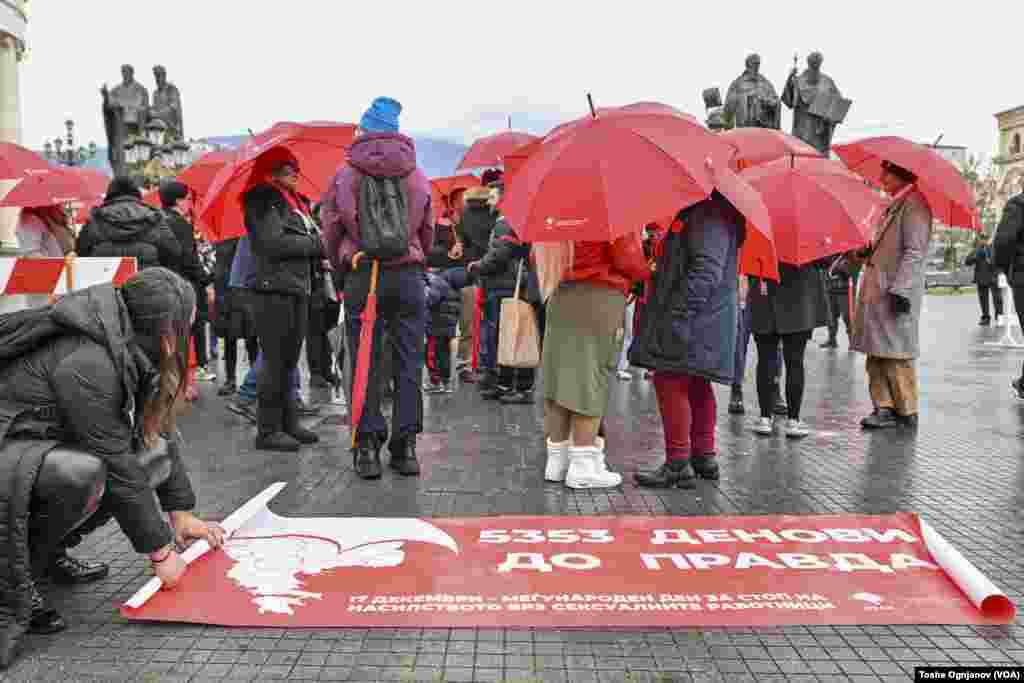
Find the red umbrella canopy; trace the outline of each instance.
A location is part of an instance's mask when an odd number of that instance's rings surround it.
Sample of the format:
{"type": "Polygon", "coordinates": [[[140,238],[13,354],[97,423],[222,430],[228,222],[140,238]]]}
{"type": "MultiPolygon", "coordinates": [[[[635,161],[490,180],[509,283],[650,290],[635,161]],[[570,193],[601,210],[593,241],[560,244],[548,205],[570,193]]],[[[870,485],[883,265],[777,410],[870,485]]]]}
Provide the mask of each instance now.
{"type": "Polygon", "coordinates": [[[235,158],[236,154],[235,150],[221,150],[208,153],[198,159],[176,177],[178,181],[186,185],[197,195],[202,195],[206,193],[218,173],[235,158]]]}
{"type": "Polygon", "coordinates": [[[464,174],[454,176],[431,179],[432,201],[435,218],[446,217],[447,210],[454,208],[452,201],[456,193],[481,185],[479,178],[471,174],[464,174]]]}
{"type": "Polygon", "coordinates": [[[238,149],[235,157],[215,177],[200,204],[196,221],[208,231],[207,238],[212,242],[242,236],[245,232],[241,196],[253,186],[264,180],[274,162],[294,158],[300,169],[298,192],[315,199],[325,192],[330,181],[341,165],[347,162],[348,150],[354,139],[356,126],[352,124],[323,122],[303,123],[278,123],[272,128],[253,137],[238,149]]]}
{"type": "Polygon", "coordinates": [[[693,117],[658,103],[641,103],[627,107],[598,110],[595,114],[560,126],[542,140],[515,154],[514,173],[506,177],[506,192],[501,210],[524,241],[610,241],[653,221],[668,224],[680,210],[706,198],[718,188],[770,242],[771,229],[766,210],[745,182],[728,169],[734,149],[710,132],[693,117]]]}
{"type": "Polygon", "coordinates": [[[0,202],[0,207],[37,208],[60,205],[73,202],[88,202],[98,200],[104,193],[109,179],[104,177],[105,183],[101,188],[94,182],[90,184],[83,175],[65,167],[52,166],[48,171],[32,170],[31,174],[21,180],[0,202]]]}
{"type": "Polygon", "coordinates": [[[719,137],[727,142],[737,150],[734,159],[739,170],[793,156],[822,158],[822,156],[814,147],[795,137],[778,130],[752,127],[737,128],[721,133],[719,137]]]}
{"type": "Polygon", "coordinates": [[[48,172],[53,168],[44,158],[28,149],[12,143],[0,143],[0,180],[12,180],[27,177],[36,172],[48,172]]]}
{"type": "Polygon", "coordinates": [[[915,174],[918,178],[917,186],[924,196],[932,211],[934,219],[948,226],[982,230],[974,193],[958,169],[931,149],[927,147],[896,136],[870,138],[832,148],[850,170],[875,184],[880,184],[883,173],[882,164],[886,161],[897,165],[915,174]]]}
{"type": "Polygon", "coordinates": [[[504,157],[529,143],[539,139],[537,136],[522,132],[508,131],[485,137],[474,142],[461,161],[457,170],[464,170],[474,168],[496,167],[502,165],[504,157]]]}
{"type": "Polygon", "coordinates": [[[799,266],[836,254],[860,248],[869,242],[875,221],[883,212],[887,202],[858,176],[850,172],[841,163],[820,157],[790,157],[754,167],[742,172],[741,177],[760,193],[770,214],[779,261],[799,266]]]}

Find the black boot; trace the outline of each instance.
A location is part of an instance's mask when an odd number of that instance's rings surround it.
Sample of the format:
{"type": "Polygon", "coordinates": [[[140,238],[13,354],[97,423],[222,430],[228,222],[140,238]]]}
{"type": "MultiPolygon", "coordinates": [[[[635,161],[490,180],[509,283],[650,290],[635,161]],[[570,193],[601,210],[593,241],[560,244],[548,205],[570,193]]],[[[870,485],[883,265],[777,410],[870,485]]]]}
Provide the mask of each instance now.
{"type": "Polygon", "coordinates": [[[389,462],[389,466],[403,476],[417,476],[421,473],[416,454],[416,446],[415,435],[389,444],[390,457],[389,462]]]}
{"type": "Polygon", "coordinates": [[[742,386],[734,385],[731,390],[730,400],[728,410],[729,414],[736,415],[745,415],[745,410],[742,386]]]}
{"type": "Polygon", "coordinates": [[[255,448],[259,450],[291,453],[298,452],[301,444],[294,438],[284,432],[275,432],[267,434],[260,434],[255,441],[255,448]]]}
{"type": "Polygon", "coordinates": [[[352,451],[353,459],[353,466],[357,475],[364,480],[376,480],[382,476],[382,470],[380,456],[380,449],[375,438],[361,439],[352,451]]]}
{"type": "Polygon", "coordinates": [[[649,472],[638,472],[634,477],[638,486],[646,488],[668,488],[677,487],[687,489],[695,488],[695,476],[689,460],[673,460],[666,462],[656,470],[649,472]]]}
{"type": "Polygon", "coordinates": [[[534,403],[534,398],[533,389],[528,390],[521,390],[511,391],[501,395],[497,398],[501,403],[511,405],[529,405],[534,403]]]}
{"type": "Polygon", "coordinates": [[[29,587],[32,609],[28,628],[28,632],[37,635],[51,635],[66,630],[68,626],[62,616],[53,608],[49,604],[38,587],[32,582],[29,587]]]}
{"type": "Polygon", "coordinates": [[[864,418],[861,422],[861,426],[866,429],[887,429],[896,427],[900,424],[894,411],[889,408],[879,408],[872,414],[864,418]]]}
{"type": "Polygon", "coordinates": [[[702,479],[713,481],[719,480],[719,467],[717,463],[717,459],[714,453],[708,454],[693,454],[690,459],[691,466],[696,476],[702,479]]]}
{"type": "Polygon", "coordinates": [[[319,436],[313,431],[304,428],[299,424],[298,403],[293,400],[286,405],[284,416],[285,432],[300,444],[305,445],[311,445],[319,442],[319,436]]]}
{"type": "Polygon", "coordinates": [[[234,396],[237,392],[237,387],[235,381],[228,381],[218,390],[217,394],[221,397],[234,396]]]}
{"type": "Polygon", "coordinates": [[[51,559],[47,568],[47,576],[56,583],[65,584],[84,584],[101,580],[109,575],[109,565],[101,563],[86,562],[69,556],[65,549],[60,549],[51,559]]]}

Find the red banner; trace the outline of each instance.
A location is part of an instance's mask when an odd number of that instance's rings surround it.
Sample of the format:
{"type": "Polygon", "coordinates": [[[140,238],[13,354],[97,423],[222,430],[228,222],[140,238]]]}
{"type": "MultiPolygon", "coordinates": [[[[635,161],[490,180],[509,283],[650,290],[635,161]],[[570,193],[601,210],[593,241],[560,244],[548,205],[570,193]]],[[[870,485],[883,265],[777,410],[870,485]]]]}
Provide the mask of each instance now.
{"type": "Polygon", "coordinates": [[[595,627],[767,626],[798,624],[1006,624],[1014,618],[1014,605],[914,514],[882,515],[715,517],[501,517],[463,519],[281,518],[264,508],[238,528],[224,548],[195,560],[179,588],[135,597],[122,611],[128,618],[243,626],[440,628],[447,627],[595,627]]]}

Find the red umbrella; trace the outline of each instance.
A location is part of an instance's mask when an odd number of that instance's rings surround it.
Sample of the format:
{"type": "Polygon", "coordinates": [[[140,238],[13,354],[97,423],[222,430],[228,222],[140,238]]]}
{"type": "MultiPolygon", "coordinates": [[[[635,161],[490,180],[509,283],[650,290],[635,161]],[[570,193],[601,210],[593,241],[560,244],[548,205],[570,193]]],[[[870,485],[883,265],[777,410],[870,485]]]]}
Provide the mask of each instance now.
{"type": "Polygon", "coordinates": [[[72,167],[67,170],[79,177],[88,189],[90,196],[103,196],[112,180],[111,176],[95,169],[79,167],[72,167]]]}
{"type": "Polygon", "coordinates": [[[159,194],[159,189],[153,189],[143,194],[142,198],[143,202],[155,208],[161,208],[162,205],[159,194]]]}
{"type": "MultiPolygon", "coordinates": [[[[360,334],[356,364],[353,371],[353,385],[351,399],[351,445],[356,448],[358,430],[365,404],[373,346],[377,299],[376,292],[379,274],[379,260],[373,260],[369,290],[366,303],[360,316],[360,334]]],[[[364,254],[358,253],[353,258],[352,267],[354,271],[364,254]]]]}
{"type": "Polygon", "coordinates": [[[471,174],[464,174],[454,176],[431,179],[432,199],[435,215],[441,218],[439,210],[443,207],[447,209],[454,208],[451,201],[455,194],[470,188],[480,186],[480,179],[471,174]]]}
{"type": "Polygon", "coordinates": [[[506,193],[501,210],[523,241],[610,241],[653,221],[668,224],[681,209],[707,198],[716,189],[726,196],[764,237],[761,270],[766,276],[776,270],[771,244],[770,219],[757,195],[728,166],[735,150],[705,128],[693,117],[656,103],[641,103],[627,107],[603,109],[555,129],[540,142],[517,152],[514,172],[506,178],[506,193]]]}
{"type": "Polygon", "coordinates": [[[457,170],[463,170],[473,168],[493,167],[502,165],[504,157],[527,144],[540,138],[537,136],[526,133],[513,131],[507,131],[498,134],[482,138],[473,143],[458,166],[457,170]]]}
{"type": "Polygon", "coordinates": [[[216,176],[223,168],[234,160],[237,153],[233,150],[212,151],[202,156],[177,176],[177,180],[186,185],[197,195],[203,195],[208,191],[216,176]]]}
{"type": "Polygon", "coordinates": [[[12,143],[0,143],[0,180],[12,180],[27,177],[36,172],[49,172],[53,168],[44,158],[28,149],[12,143]]]}
{"type": "Polygon", "coordinates": [[[832,148],[850,170],[878,185],[883,175],[882,162],[887,161],[914,173],[918,177],[917,186],[924,196],[932,211],[934,218],[947,226],[981,230],[981,224],[973,191],[957,168],[930,148],[899,137],[892,136],[870,138],[832,148]]]}
{"type": "Polygon", "coordinates": [[[197,222],[208,231],[207,237],[212,242],[242,236],[245,232],[241,196],[267,172],[274,160],[289,157],[297,161],[300,167],[298,191],[309,197],[319,197],[325,191],[330,180],[341,165],[347,161],[348,150],[354,139],[356,126],[352,124],[321,122],[308,123],[280,123],[250,139],[238,149],[235,158],[217,174],[201,201],[197,214],[197,222]]]}
{"type": "Polygon", "coordinates": [[[67,168],[54,166],[45,171],[33,169],[29,175],[21,180],[0,202],[0,207],[11,207],[34,208],[58,205],[82,201],[92,201],[101,198],[106,189],[106,185],[101,189],[91,188],[82,176],[67,168]]]}
{"type": "Polygon", "coordinates": [[[795,137],[778,130],[752,127],[734,129],[721,133],[719,137],[726,141],[737,150],[734,159],[737,163],[736,167],[740,170],[779,159],[793,156],[822,157],[816,148],[795,137]]]}
{"type": "Polygon", "coordinates": [[[885,208],[885,200],[841,164],[821,157],[790,157],[751,168],[743,172],[742,176],[761,196],[770,213],[779,261],[799,266],[833,255],[861,248],[870,240],[874,220],[885,208]]]}

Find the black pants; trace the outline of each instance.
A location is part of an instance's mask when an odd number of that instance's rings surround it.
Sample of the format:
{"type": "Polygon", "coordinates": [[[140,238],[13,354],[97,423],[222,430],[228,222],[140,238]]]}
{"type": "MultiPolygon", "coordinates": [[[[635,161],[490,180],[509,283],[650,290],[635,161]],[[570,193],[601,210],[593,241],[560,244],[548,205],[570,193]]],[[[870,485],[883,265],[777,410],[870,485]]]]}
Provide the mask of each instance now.
{"type": "Polygon", "coordinates": [[[29,525],[29,545],[31,550],[33,569],[37,572],[44,568],[51,556],[64,545],[70,534],[81,527],[96,511],[102,498],[106,481],[106,467],[101,459],[86,452],[57,446],[45,456],[36,480],[30,504],[29,525]]]}
{"type": "MultiPolygon", "coordinates": [[[[238,338],[233,337],[229,337],[225,339],[225,361],[226,383],[233,384],[237,383],[238,338]]],[[[244,340],[250,367],[255,365],[259,349],[258,338],[252,337],[244,340]]]]}
{"type": "Polygon", "coordinates": [[[310,313],[309,326],[306,341],[306,353],[310,374],[330,380],[334,380],[332,369],[331,350],[328,334],[337,325],[340,312],[340,304],[332,303],[312,306],[310,313]]]}
{"type": "Polygon", "coordinates": [[[206,367],[208,363],[207,321],[197,316],[195,321],[192,326],[191,330],[197,361],[199,367],[206,367]]]}
{"type": "MultiPolygon", "coordinates": [[[[1022,330],[1024,330],[1024,285],[1018,285],[1014,284],[1012,290],[1013,302],[1022,330]]],[[[1022,367],[1021,376],[1022,381],[1024,381],[1024,367],[1022,367]]]]}
{"type": "Polygon", "coordinates": [[[987,320],[991,320],[990,311],[990,304],[989,299],[990,295],[994,304],[995,312],[997,317],[1003,315],[1003,306],[1002,293],[1000,289],[993,285],[978,285],[977,288],[980,306],[982,313],[982,319],[987,320]]]}
{"type": "Polygon", "coordinates": [[[811,337],[812,332],[800,332],[789,334],[754,335],[758,350],[757,379],[757,389],[760,408],[762,417],[771,417],[775,405],[776,393],[776,383],[781,371],[778,365],[778,347],[781,339],[782,347],[782,357],[785,365],[786,397],[788,408],[788,418],[799,420],[805,382],[804,365],[804,355],[806,346],[811,337]]]}
{"type": "Polygon", "coordinates": [[[834,339],[838,336],[839,323],[841,318],[848,336],[850,333],[850,323],[849,294],[847,290],[841,292],[837,291],[828,291],[829,319],[828,330],[830,339],[834,339]]]}
{"type": "Polygon", "coordinates": [[[451,341],[453,337],[448,335],[430,335],[427,340],[427,354],[426,361],[431,381],[435,383],[446,382],[451,382],[451,341]]]}
{"type": "Polygon", "coordinates": [[[268,292],[253,292],[256,313],[256,324],[260,346],[263,353],[263,366],[258,385],[258,432],[263,435],[294,429],[297,423],[297,408],[291,389],[290,374],[298,364],[303,341],[306,337],[309,319],[309,297],[268,292]]]}

